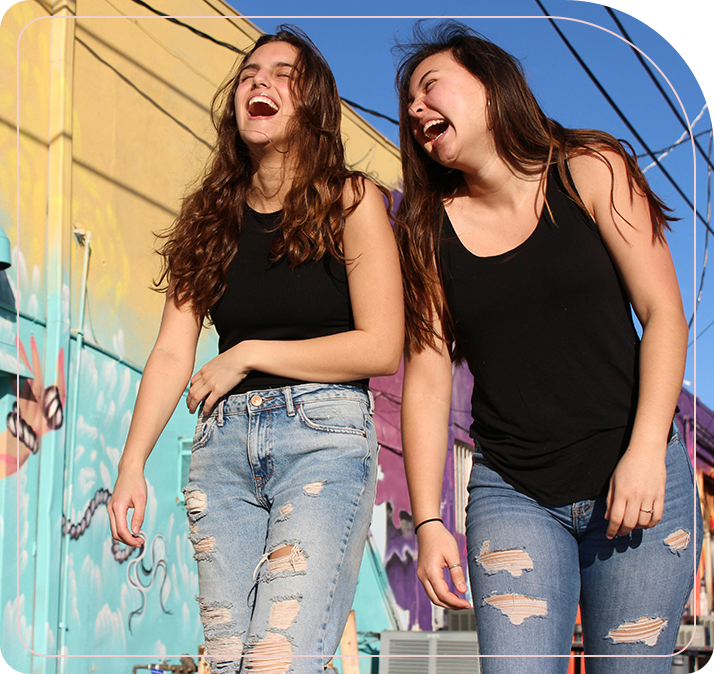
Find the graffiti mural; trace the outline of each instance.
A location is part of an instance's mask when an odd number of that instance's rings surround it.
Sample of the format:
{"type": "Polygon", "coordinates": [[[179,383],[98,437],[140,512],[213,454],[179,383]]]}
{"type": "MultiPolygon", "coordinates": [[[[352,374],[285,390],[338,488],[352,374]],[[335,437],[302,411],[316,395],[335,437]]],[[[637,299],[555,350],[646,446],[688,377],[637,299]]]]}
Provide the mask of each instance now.
{"type": "Polygon", "coordinates": [[[29,457],[39,453],[43,436],[47,433],[61,428],[64,422],[64,407],[66,399],[66,392],[64,376],[64,353],[61,349],[56,365],[56,378],[54,384],[44,388],[41,363],[35,339],[31,336],[30,343],[31,362],[28,358],[22,341],[18,337],[18,347],[21,360],[34,377],[25,380],[18,392],[13,384],[16,399],[11,412],[7,416],[6,430],[0,433],[0,447],[5,447],[5,453],[0,455],[0,479],[14,474],[18,467],[22,467],[29,457]]]}

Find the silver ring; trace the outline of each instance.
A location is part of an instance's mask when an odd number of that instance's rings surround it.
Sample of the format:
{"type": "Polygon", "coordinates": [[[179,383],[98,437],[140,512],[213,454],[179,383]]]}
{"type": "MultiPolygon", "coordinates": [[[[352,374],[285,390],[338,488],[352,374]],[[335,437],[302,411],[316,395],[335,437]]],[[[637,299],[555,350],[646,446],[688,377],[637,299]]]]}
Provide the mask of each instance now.
{"type": "Polygon", "coordinates": [[[652,514],[654,513],[654,509],[647,510],[645,509],[640,509],[640,512],[644,512],[647,513],[652,514]]]}
{"type": "Polygon", "coordinates": [[[450,570],[454,568],[460,567],[463,566],[459,563],[453,565],[448,567],[449,571],[450,570]]]}

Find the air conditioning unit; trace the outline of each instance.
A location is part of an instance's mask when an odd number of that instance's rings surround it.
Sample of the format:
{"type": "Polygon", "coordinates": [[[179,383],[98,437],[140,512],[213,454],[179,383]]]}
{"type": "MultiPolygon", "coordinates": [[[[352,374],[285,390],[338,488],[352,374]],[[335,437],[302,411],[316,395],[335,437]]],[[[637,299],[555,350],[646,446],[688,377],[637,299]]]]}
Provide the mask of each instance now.
{"type": "Polygon", "coordinates": [[[385,631],[381,633],[379,674],[480,674],[478,640],[476,632],[424,631],[385,631]]]}

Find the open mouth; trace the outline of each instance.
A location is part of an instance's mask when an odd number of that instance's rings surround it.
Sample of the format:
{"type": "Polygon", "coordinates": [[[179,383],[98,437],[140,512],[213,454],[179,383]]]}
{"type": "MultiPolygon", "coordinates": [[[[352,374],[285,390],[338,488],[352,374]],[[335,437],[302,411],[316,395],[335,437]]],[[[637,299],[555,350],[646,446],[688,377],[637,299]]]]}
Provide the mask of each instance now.
{"type": "Polygon", "coordinates": [[[264,95],[257,95],[250,99],[248,103],[248,112],[251,116],[258,117],[269,117],[275,115],[279,109],[276,103],[268,97],[264,95]]]}
{"type": "Polygon", "coordinates": [[[449,125],[445,119],[433,119],[425,123],[422,130],[425,137],[432,141],[435,140],[443,134],[447,129],[449,125]]]}

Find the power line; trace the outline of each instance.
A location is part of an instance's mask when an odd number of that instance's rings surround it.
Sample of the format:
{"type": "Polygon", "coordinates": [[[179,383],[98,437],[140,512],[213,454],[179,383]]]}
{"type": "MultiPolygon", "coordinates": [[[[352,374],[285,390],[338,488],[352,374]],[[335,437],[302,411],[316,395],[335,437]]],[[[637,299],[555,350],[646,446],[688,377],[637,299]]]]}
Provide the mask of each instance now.
{"type": "MultiPolygon", "coordinates": [[[[613,10],[609,7],[605,6],[604,8],[614,21],[622,34],[631,44],[631,48],[639,61],[657,88],[684,129],[689,133],[691,133],[687,124],[677,109],[644,59],[641,53],[633,46],[634,42],[620,22],[613,10]]],[[[694,137],[692,139],[696,148],[707,163],[710,169],[714,168],[711,163],[710,158],[694,137]]]]}
{"type": "MultiPolygon", "coordinates": [[[[156,9],[142,0],[133,0],[131,1],[143,7],[158,16],[165,18],[169,21],[190,31],[194,34],[213,43],[228,49],[241,55],[245,55],[246,52],[231,44],[217,39],[212,36],[161,11],[156,9]]],[[[341,100],[351,106],[376,117],[384,119],[398,126],[399,122],[393,118],[349,100],[341,96],[341,100]]]]}
{"type": "MultiPolygon", "coordinates": [[[[673,144],[665,148],[654,151],[659,157],[660,159],[665,155],[669,153],[674,149],[680,145],[681,145],[689,140],[689,133],[685,134],[673,144]]],[[[711,129],[708,129],[694,134],[694,138],[711,133],[711,129]]],[[[650,156],[646,152],[635,155],[638,159],[650,156]]]]}
{"type": "Polygon", "coordinates": [[[367,113],[386,120],[398,126],[399,124],[398,120],[373,110],[369,109],[341,96],[341,100],[349,105],[367,113]]]}
{"type": "Polygon", "coordinates": [[[660,162],[626,116],[620,109],[581,57],[556,24],[554,20],[543,5],[540,0],[535,0],[538,5],[562,40],[598,89],[629,130],[647,152],[648,155],[656,162],[658,167],[676,190],[684,201],[689,206],[709,232],[714,234],[714,232],[705,218],[702,216],[669,173],[660,162]]]}
{"type": "Polygon", "coordinates": [[[136,4],[141,6],[158,16],[164,17],[169,21],[190,31],[196,35],[213,43],[228,49],[238,54],[245,55],[246,52],[231,44],[217,39],[212,36],[169,15],[154,8],[142,0],[131,0],[136,4]]]}

